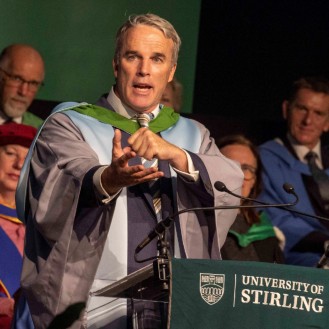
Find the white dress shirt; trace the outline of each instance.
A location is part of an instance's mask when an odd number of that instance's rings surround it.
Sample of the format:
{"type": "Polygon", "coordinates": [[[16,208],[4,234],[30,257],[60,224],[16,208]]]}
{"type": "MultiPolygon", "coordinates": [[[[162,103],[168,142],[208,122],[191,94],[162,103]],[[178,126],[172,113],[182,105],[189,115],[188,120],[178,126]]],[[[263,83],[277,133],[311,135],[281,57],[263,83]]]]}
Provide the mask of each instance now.
{"type": "MultiPolygon", "coordinates": [[[[112,107],[115,111],[117,113],[125,117],[130,119],[134,117],[137,113],[122,103],[118,96],[115,93],[113,87],[112,88],[108,95],[107,100],[112,107]]],[[[122,190],[118,191],[115,195],[110,196],[103,187],[101,181],[101,176],[103,172],[108,166],[103,166],[97,170],[94,174],[93,178],[93,182],[98,192],[103,196],[102,201],[104,203],[108,203],[117,196],[122,190]]],[[[187,157],[188,165],[188,173],[180,171],[175,168],[173,168],[177,173],[181,175],[187,180],[196,182],[199,178],[199,171],[195,170],[193,162],[189,154],[183,149],[187,157]]],[[[158,104],[153,111],[150,112],[154,115],[154,118],[159,114],[160,110],[160,105],[158,104]]],[[[157,166],[157,161],[155,161],[153,166],[157,166]]]]}

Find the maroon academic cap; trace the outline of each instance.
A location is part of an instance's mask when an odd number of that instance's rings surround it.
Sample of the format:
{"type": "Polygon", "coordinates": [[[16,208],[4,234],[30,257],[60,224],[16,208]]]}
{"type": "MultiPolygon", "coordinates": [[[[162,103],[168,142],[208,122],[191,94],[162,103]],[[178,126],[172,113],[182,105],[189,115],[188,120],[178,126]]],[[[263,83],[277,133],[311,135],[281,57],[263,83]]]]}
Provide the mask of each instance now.
{"type": "Polygon", "coordinates": [[[12,123],[8,123],[0,125],[0,146],[11,144],[17,144],[29,148],[37,132],[37,129],[31,126],[10,122],[12,123]]]}

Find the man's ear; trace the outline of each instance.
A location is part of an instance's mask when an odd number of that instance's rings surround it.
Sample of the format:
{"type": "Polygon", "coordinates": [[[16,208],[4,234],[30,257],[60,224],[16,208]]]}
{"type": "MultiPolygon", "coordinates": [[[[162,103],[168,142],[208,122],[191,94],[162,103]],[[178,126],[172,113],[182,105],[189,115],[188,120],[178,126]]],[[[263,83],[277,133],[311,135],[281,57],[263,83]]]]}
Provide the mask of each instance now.
{"type": "Polygon", "coordinates": [[[328,132],[329,128],[329,118],[327,118],[327,122],[323,129],[323,132],[328,132]]]}
{"type": "Polygon", "coordinates": [[[169,77],[167,83],[168,81],[168,83],[172,81],[177,67],[177,64],[174,64],[171,69],[169,77]]]}
{"type": "Polygon", "coordinates": [[[112,65],[114,73],[115,78],[117,78],[118,72],[118,65],[113,58],[112,63],[112,65]]]}
{"type": "Polygon", "coordinates": [[[282,104],[282,114],[284,119],[287,120],[288,116],[289,108],[289,102],[286,100],[284,100],[282,104]]]}
{"type": "Polygon", "coordinates": [[[329,128],[329,122],[323,130],[323,132],[328,132],[329,128]]]}

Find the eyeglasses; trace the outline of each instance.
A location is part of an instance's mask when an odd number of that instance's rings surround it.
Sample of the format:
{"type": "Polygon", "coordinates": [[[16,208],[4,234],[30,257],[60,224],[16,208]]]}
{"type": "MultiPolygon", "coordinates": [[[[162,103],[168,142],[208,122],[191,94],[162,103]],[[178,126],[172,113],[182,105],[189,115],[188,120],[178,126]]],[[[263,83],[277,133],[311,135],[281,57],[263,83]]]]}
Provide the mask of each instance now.
{"type": "Polygon", "coordinates": [[[28,86],[28,89],[32,92],[36,92],[41,87],[39,86],[44,86],[44,83],[42,82],[36,81],[34,80],[28,81],[24,79],[18,75],[13,75],[0,68],[0,72],[1,70],[7,77],[6,81],[10,86],[17,87],[22,86],[25,82],[28,86]]]}
{"type": "Polygon", "coordinates": [[[244,180],[248,181],[253,179],[257,176],[256,175],[257,168],[254,167],[246,164],[241,164],[241,170],[243,171],[244,175],[244,180]]]}

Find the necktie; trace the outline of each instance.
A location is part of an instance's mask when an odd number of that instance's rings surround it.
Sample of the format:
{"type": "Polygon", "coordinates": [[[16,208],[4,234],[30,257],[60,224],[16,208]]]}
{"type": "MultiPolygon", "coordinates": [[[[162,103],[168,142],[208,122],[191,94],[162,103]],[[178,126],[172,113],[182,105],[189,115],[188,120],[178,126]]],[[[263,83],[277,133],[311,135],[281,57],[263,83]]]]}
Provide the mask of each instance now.
{"type": "MultiPolygon", "coordinates": [[[[132,119],[136,119],[140,126],[148,128],[149,126],[149,122],[153,119],[154,115],[151,113],[140,113],[142,114],[138,114],[132,119]]],[[[145,167],[149,168],[157,165],[157,159],[147,160],[143,158],[142,159],[142,163],[145,167]]]]}
{"type": "Polygon", "coordinates": [[[140,113],[142,114],[137,114],[137,120],[140,126],[143,127],[149,127],[149,123],[153,118],[153,114],[151,113],[140,113]]]}
{"type": "MultiPolygon", "coordinates": [[[[150,192],[152,196],[153,200],[153,203],[158,221],[162,220],[161,219],[161,200],[160,189],[160,185],[158,180],[156,180],[149,183],[150,188],[150,192]]],[[[149,122],[150,122],[153,117],[152,113],[146,114],[148,113],[137,114],[136,118],[138,122],[141,127],[148,127],[149,122]]],[[[142,159],[142,164],[146,167],[152,167],[156,165],[157,165],[157,159],[147,160],[143,158],[142,159]]]]}
{"type": "Polygon", "coordinates": [[[317,183],[321,197],[326,204],[325,208],[329,208],[329,178],[327,174],[326,174],[324,170],[320,169],[316,163],[317,155],[315,152],[311,151],[306,154],[305,158],[307,161],[311,172],[315,182],[317,183]]]}

